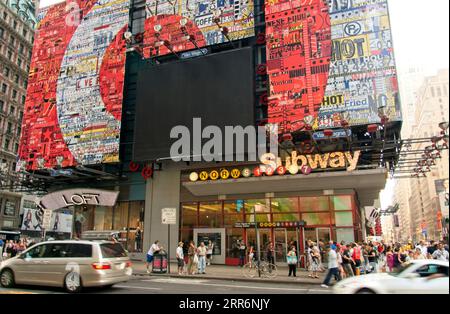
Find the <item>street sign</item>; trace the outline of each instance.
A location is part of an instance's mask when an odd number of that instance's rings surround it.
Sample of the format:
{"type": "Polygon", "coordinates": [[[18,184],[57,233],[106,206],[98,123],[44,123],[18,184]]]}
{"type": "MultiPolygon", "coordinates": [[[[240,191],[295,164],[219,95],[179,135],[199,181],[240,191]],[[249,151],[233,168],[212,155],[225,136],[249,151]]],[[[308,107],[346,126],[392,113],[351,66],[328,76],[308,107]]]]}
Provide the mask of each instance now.
{"type": "Polygon", "coordinates": [[[52,215],[53,210],[49,209],[45,209],[44,211],[43,218],[43,228],[45,229],[49,229],[51,225],[51,221],[52,215]]]}
{"type": "Polygon", "coordinates": [[[176,213],[177,215],[177,209],[175,208],[163,208],[161,218],[162,216],[162,224],[170,225],[174,225],[177,224],[176,213]]]}

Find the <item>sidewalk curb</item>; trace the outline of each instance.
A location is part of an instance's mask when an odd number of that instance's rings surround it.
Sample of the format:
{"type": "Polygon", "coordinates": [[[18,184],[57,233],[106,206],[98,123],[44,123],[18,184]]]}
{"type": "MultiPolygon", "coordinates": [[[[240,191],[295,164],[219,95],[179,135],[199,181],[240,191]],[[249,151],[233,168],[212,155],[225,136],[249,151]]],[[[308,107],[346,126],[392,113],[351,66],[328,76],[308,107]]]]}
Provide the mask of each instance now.
{"type": "Polygon", "coordinates": [[[271,282],[269,283],[288,284],[303,284],[320,285],[322,281],[320,280],[313,282],[305,280],[298,280],[292,281],[286,280],[282,280],[263,278],[262,279],[250,278],[229,277],[207,276],[209,277],[196,275],[190,276],[185,275],[167,274],[156,274],[138,273],[134,273],[133,276],[140,277],[161,277],[174,278],[193,279],[191,278],[198,279],[221,280],[229,281],[246,282],[264,283],[271,282]]]}

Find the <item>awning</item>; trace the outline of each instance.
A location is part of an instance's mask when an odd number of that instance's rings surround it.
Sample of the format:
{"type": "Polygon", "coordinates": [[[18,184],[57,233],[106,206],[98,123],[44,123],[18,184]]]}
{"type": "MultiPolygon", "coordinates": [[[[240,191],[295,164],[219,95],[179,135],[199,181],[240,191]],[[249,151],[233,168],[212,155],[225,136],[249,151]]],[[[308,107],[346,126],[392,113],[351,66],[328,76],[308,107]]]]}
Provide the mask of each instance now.
{"type": "Polygon", "coordinates": [[[268,193],[316,191],[327,190],[350,189],[354,189],[358,194],[361,206],[373,206],[374,201],[378,199],[380,190],[384,189],[388,172],[384,169],[372,169],[370,170],[361,170],[350,172],[328,172],[311,174],[307,176],[303,175],[268,176],[260,177],[242,178],[238,179],[210,181],[184,182],[183,186],[195,196],[228,195],[268,193]]]}

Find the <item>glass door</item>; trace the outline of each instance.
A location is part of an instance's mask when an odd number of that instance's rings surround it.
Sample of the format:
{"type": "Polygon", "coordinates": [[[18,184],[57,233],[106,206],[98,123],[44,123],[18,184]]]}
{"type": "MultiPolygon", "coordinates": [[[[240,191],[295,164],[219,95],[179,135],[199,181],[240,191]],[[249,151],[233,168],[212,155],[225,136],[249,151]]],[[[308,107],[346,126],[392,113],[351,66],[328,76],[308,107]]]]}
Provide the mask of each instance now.
{"type": "Polygon", "coordinates": [[[327,249],[328,244],[331,239],[331,235],[330,228],[317,228],[317,237],[320,248],[322,259],[322,263],[327,264],[328,262],[328,258],[327,249]]]}
{"type": "MultiPolygon", "coordinates": [[[[260,250],[260,254],[261,260],[265,260],[267,257],[267,247],[271,240],[271,229],[258,229],[259,239],[260,250]]],[[[247,241],[246,241],[248,248],[253,245],[255,252],[255,259],[257,259],[257,247],[256,234],[255,229],[249,228],[251,229],[247,229],[247,241]]]]}
{"type": "Polygon", "coordinates": [[[274,233],[275,243],[274,242],[275,250],[275,262],[278,263],[285,263],[287,262],[286,258],[287,252],[287,233],[286,229],[275,229],[274,233]]]}

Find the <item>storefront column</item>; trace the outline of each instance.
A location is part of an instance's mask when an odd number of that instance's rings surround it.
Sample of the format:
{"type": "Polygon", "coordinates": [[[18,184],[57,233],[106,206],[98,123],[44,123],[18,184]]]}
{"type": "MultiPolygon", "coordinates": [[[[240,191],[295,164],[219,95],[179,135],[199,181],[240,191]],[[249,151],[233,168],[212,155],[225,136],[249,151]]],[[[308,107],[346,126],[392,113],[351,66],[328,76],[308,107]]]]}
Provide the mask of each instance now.
{"type": "Polygon", "coordinates": [[[161,208],[177,208],[177,225],[170,225],[170,238],[171,242],[170,247],[171,250],[170,255],[171,259],[175,259],[175,252],[178,242],[180,217],[179,216],[180,192],[180,170],[163,165],[163,171],[155,171],[152,179],[148,179],[146,186],[146,191],[144,233],[143,251],[147,252],[153,242],[159,240],[161,245],[167,250],[168,248],[168,226],[161,223],[161,208]]]}

